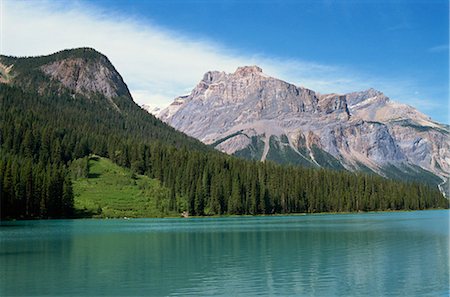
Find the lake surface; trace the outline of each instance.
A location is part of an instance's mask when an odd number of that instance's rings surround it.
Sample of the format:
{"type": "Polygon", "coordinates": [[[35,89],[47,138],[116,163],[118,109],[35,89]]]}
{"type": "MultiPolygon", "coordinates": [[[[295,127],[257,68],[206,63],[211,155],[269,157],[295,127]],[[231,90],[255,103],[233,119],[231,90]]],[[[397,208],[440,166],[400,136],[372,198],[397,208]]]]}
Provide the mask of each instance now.
{"type": "Polygon", "coordinates": [[[91,296],[95,295],[210,296],[214,295],[233,296],[273,295],[286,296],[449,296],[449,210],[437,211],[328,215],[187,219],[76,220],[3,222],[0,227],[0,295],[74,295],[91,296]]]}

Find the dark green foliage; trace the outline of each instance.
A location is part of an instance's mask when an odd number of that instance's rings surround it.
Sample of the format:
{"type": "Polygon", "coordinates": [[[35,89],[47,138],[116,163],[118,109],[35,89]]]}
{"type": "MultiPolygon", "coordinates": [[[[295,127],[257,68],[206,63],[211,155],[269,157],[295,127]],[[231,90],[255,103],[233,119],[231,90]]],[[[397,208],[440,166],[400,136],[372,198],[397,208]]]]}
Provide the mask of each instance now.
{"type": "MultiPolygon", "coordinates": [[[[281,166],[271,162],[248,161],[218,153],[196,140],[176,131],[140,108],[127,95],[113,98],[118,110],[99,94],[86,97],[78,94],[75,98],[66,90],[59,85],[58,92],[37,92],[33,85],[35,79],[49,80],[42,72],[29,70],[32,84],[20,83],[10,86],[0,83],[0,174],[1,218],[50,218],[70,216],[73,209],[73,191],[67,168],[73,161],[76,176],[89,176],[89,164],[86,157],[93,154],[108,158],[120,166],[131,168],[136,175],[142,174],[158,179],[167,190],[163,202],[168,212],[180,212],[186,210],[195,215],[236,214],[267,214],[278,213],[418,209],[448,207],[448,202],[437,189],[418,183],[403,183],[387,180],[381,177],[354,173],[281,166]]],[[[247,152],[259,160],[264,144],[258,139],[252,139],[252,151],[247,152]]],[[[30,68],[39,66],[39,61],[27,60],[25,66],[17,67],[25,72],[30,68]]],[[[290,158],[292,153],[300,160],[300,155],[286,149],[281,156],[274,157],[290,158]]],[[[85,55],[85,51],[81,50],[75,54],[85,55]]],[[[70,54],[63,51],[60,55],[70,54]]]]}
{"type": "Polygon", "coordinates": [[[299,165],[306,167],[317,167],[312,161],[294,151],[289,144],[288,140],[286,135],[282,135],[280,141],[275,136],[271,136],[269,141],[270,147],[269,151],[266,158],[268,160],[270,160],[280,164],[284,164],[299,165]]]}
{"type": "Polygon", "coordinates": [[[1,56],[2,62],[8,66],[14,63],[14,72],[19,73],[31,72],[36,68],[49,63],[69,58],[81,58],[87,60],[94,61],[106,56],[101,54],[95,50],[91,48],[76,48],[78,49],[64,50],[60,51],[56,53],[50,55],[34,57],[20,57],[20,58],[8,56],[1,56]]]}
{"type": "Polygon", "coordinates": [[[71,169],[73,176],[75,179],[82,178],[88,178],[89,176],[89,159],[88,157],[84,157],[73,161],[71,165],[71,169]]]}
{"type": "Polygon", "coordinates": [[[315,161],[322,167],[327,168],[339,170],[345,170],[345,169],[339,161],[330,154],[319,148],[315,145],[312,145],[311,150],[314,156],[315,161]]]}
{"type": "Polygon", "coordinates": [[[284,134],[283,133],[280,137],[280,142],[284,144],[289,144],[289,142],[288,137],[284,134]]]}
{"type": "MultiPolygon", "coordinates": [[[[356,174],[348,172],[311,169],[307,169],[299,167],[285,167],[269,162],[250,162],[215,154],[207,154],[176,150],[171,151],[161,165],[164,168],[170,168],[166,174],[159,176],[165,186],[174,190],[178,196],[186,196],[192,201],[189,209],[190,213],[200,215],[204,212],[210,214],[259,214],[307,212],[327,212],[414,209],[421,209],[433,207],[448,207],[448,202],[436,189],[419,183],[401,183],[389,180],[373,175],[356,174]],[[201,206],[208,207],[208,211],[203,210],[201,206]],[[222,198],[227,203],[220,203],[222,198]]],[[[150,155],[159,155],[164,148],[149,147],[150,155]]],[[[149,168],[151,176],[158,172],[157,168],[149,168]]]]}
{"type": "Polygon", "coordinates": [[[234,156],[249,160],[261,160],[262,154],[263,156],[264,147],[264,143],[259,136],[252,136],[251,139],[251,144],[245,148],[237,151],[234,154],[234,156]]]}
{"type": "Polygon", "coordinates": [[[432,127],[420,125],[411,120],[407,119],[402,119],[404,120],[399,120],[393,121],[403,126],[412,128],[420,132],[426,132],[434,130],[437,130],[443,133],[448,134],[449,134],[449,126],[447,125],[441,125],[441,127],[432,127]]]}
{"type": "MultiPolygon", "coordinates": [[[[13,64],[12,72],[8,75],[13,78],[13,82],[15,85],[30,89],[31,88],[38,89],[43,93],[62,92],[60,82],[51,79],[40,70],[40,67],[44,65],[66,59],[81,59],[89,64],[100,62],[112,72],[116,72],[115,68],[109,61],[107,57],[91,48],[76,48],[78,49],[64,50],[51,55],[42,56],[36,57],[20,58],[5,56],[0,56],[0,59],[2,63],[8,66],[13,64]]],[[[116,88],[116,91],[119,96],[130,97],[128,89],[122,79],[115,77],[113,82],[116,88]]],[[[70,91],[66,90],[66,92],[71,93],[70,91]]]]}
{"type": "MultiPolygon", "coordinates": [[[[104,156],[109,156],[123,166],[131,167],[138,173],[144,173],[143,160],[135,158],[131,163],[130,154],[143,156],[140,151],[136,151],[133,144],[143,139],[147,142],[159,141],[177,147],[187,147],[200,150],[211,150],[198,141],[176,131],[141,109],[127,96],[112,98],[121,111],[116,110],[102,95],[94,94],[88,98],[77,94],[76,98],[66,89],[56,82],[51,80],[36,67],[53,60],[48,57],[15,59],[2,56],[2,62],[14,62],[14,86],[4,84],[0,84],[0,147],[2,167],[0,168],[1,206],[1,218],[31,218],[66,217],[71,215],[73,207],[73,191],[66,167],[74,160],[85,157],[94,152],[104,156]],[[39,85],[44,88],[35,88],[39,85]]],[[[81,55],[88,60],[92,54],[99,58],[107,58],[91,50],[82,48],[74,53],[64,52],[56,54],[56,58],[62,58],[66,55],[81,55]]],[[[89,173],[87,158],[76,163],[76,177],[86,177],[89,173]]]]}
{"type": "Polygon", "coordinates": [[[362,163],[360,162],[356,162],[355,169],[359,171],[360,172],[371,175],[373,174],[377,174],[374,171],[362,163]]]}
{"type": "Polygon", "coordinates": [[[411,181],[419,182],[427,184],[433,187],[436,187],[443,182],[439,177],[430,172],[425,170],[420,167],[412,165],[403,165],[397,166],[392,165],[382,168],[382,171],[385,176],[392,179],[411,181]]]}
{"type": "Polygon", "coordinates": [[[251,139],[251,144],[245,148],[241,150],[235,152],[234,155],[248,160],[261,160],[264,150],[264,143],[259,136],[252,136],[251,139]]]}
{"type": "Polygon", "coordinates": [[[1,154],[0,163],[0,176],[1,218],[54,218],[67,217],[72,214],[73,204],[73,199],[72,184],[66,166],[60,163],[33,163],[32,159],[15,155],[11,155],[3,150],[0,150],[1,154]]]}
{"type": "MultiPolygon", "coordinates": [[[[231,134],[223,138],[217,140],[213,143],[209,145],[214,148],[221,143],[226,141],[227,140],[239,135],[246,135],[241,132],[243,131],[238,131],[236,132],[231,134]]],[[[246,136],[248,137],[247,134],[246,136]]]]}

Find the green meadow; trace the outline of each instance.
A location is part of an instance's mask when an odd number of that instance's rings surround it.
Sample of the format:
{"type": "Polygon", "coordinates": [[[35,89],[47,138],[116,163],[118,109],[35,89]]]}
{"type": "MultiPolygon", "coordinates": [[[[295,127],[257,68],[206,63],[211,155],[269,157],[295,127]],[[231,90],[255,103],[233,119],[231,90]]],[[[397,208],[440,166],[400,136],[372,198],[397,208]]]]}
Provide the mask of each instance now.
{"type": "Polygon", "coordinates": [[[113,218],[134,217],[152,217],[175,216],[179,214],[168,211],[168,190],[162,186],[158,180],[142,175],[135,174],[131,170],[118,166],[108,159],[96,156],[90,156],[92,157],[76,160],[72,165],[75,215],[79,217],[113,218]],[[87,167],[86,174],[81,177],[76,172],[82,166],[85,161],[87,167]]]}

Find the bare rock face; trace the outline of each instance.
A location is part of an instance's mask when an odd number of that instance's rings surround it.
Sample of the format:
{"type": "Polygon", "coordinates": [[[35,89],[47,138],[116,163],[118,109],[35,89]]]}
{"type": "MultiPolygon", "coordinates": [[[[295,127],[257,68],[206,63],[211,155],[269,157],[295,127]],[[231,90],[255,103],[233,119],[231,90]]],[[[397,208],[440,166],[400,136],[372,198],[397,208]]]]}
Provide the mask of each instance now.
{"type": "Polygon", "coordinates": [[[127,100],[133,100],[127,87],[122,78],[106,56],[90,48],[77,48],[79,49],[64,50],[51,55],[29,58],[21,58],[2,56],[0,54],[0,82],[16,85],[26,89],[31,89],[36,90],[41,93],[50,92],[69,92],[75,98],[78,94],[95,100],[94,98],[101,100],[105,99],[115,109],[119,109],[116,103],[118,97],[126,97],[127,100]],[[43,73],[47,79],[43,79],[35,80],[34,76],[39,76],[43,73]],[[34,75],[27,75],[34,72],[34,75]]]}
{"type": "Polygon", "coordinates": [[[383,93],[379,91],[372,88],[369,89],[364,91],[356,92],[354,92],[346,94],[346,98],[349,105],[353,106],[357,104],[370,98],[378,97],[385,97],[383,93]]]}
{"type": "Polygon", "coordinates": [[[6,84],[10,83],[11,78],[10,76],[10,72],[12,68],[13,65],[11,65],[7,66],[1,63],[0,64],[0,83],[4,83],[6,84]]]}
{"type": "Polygon", "coordinates": [[[155,115],[156,115],[162,110],[159,107],[153,106],[147,104],[143,104],[142,103],[141,108],[145,110],[149,113],[155,115]]]}
{"type": "Polygon", "coordinates": [[[91,93],[99,93],[108,98],[117,97],[123,95],[128,95],[126,87],[120,75],[112,66],[109,62],[106,57],[101,57],[96,60],[90,60],[82,58],[69,58],[52,62],[41,66],[41,70],[56,80],[60,81],[64,86],[76,93],[87,95],[91,93]]]}
{"type": "Polygon", "coordinates": [[[420,168],[444,179],[448,178],[450,170],[450,148],[448,127],[435,122],[410,106],[393,102],[381,92],[373,89],[346,94],[317,94],[311,90],[293,85],[267,75],[257,66],[238,67],[235,72],[230,74],[216,71],[207,72],[199,83],[189,95],[177,98],[169,107],[161,111],[157,116],[175,128],[208,144],[212,144],[223,152],[260,160],[272,159],[278,161],[309,166],[343,168],[350,170],[370,170],[384,176],[389,176],[386,169],[393,166],[399,170],[406,168],[420,168]]]}

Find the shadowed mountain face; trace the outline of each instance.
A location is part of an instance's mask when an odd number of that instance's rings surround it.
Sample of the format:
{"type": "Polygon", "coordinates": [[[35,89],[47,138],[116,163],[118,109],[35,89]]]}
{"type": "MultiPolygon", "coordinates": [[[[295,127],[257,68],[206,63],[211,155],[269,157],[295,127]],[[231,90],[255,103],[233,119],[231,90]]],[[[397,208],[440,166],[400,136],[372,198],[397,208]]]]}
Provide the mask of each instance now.
{"type": "Polygon", "coordinates": [[[373,89],[341,95],[335,94],[318,94],[311,90],[291,84],[266,75],[257,66],[239,67],[234,73],[229,74],[215,71],[206,73],[201,81],[188,96],[179,97],[167,108],[159,112],[158,117],[177,129],[201,140],[224,152],[252,159],[265,160],[316,167],[344,168],[353,171],[357,170],[370,171],[388,177],[426,180],[434,184],[438,184],[448,177],[450,169],[450,155],[449,130],[447,126],[437,123],[410,106],[393,102],[381,92],[373,89]]]}

